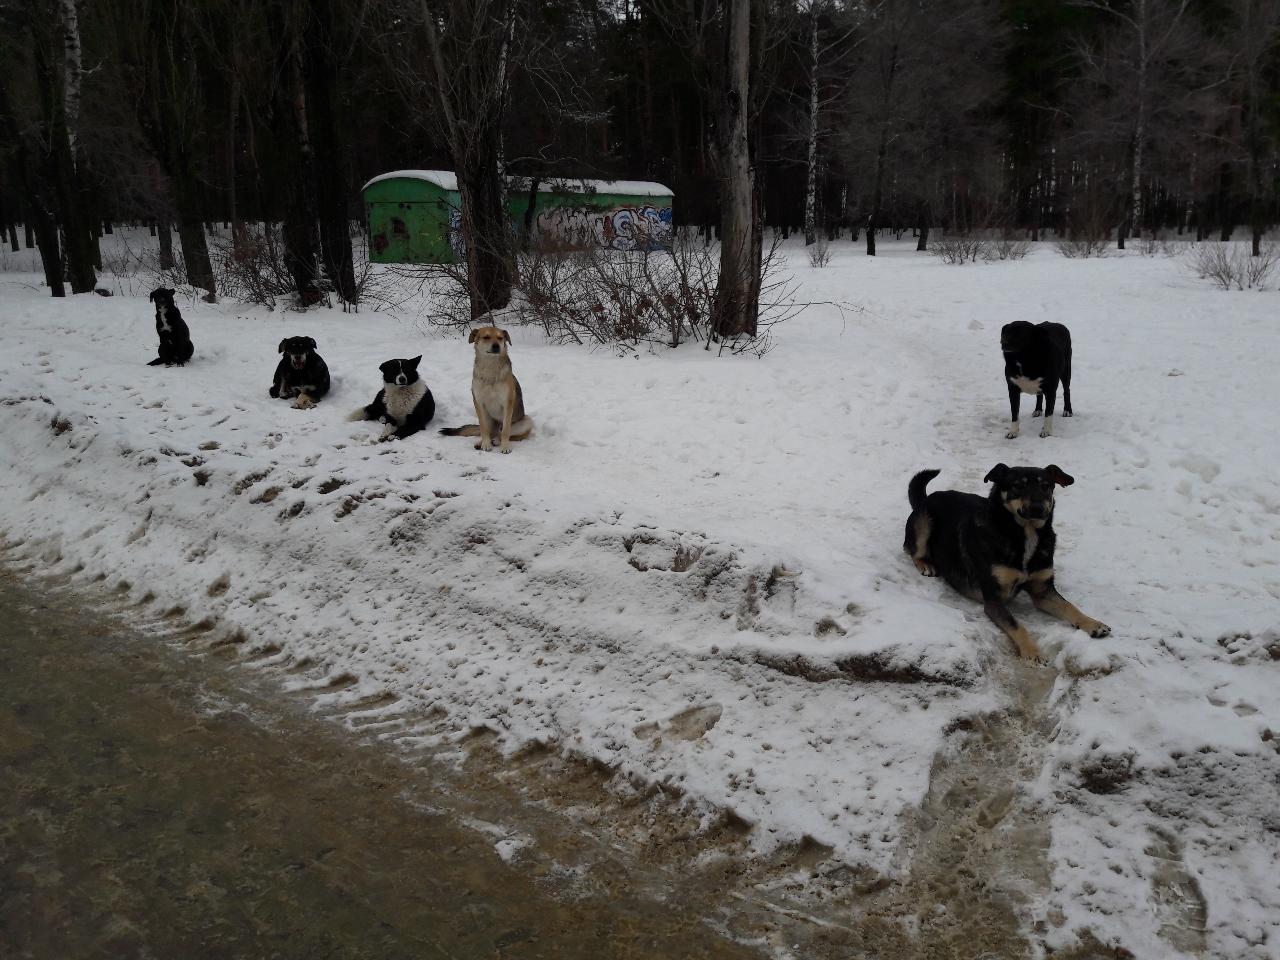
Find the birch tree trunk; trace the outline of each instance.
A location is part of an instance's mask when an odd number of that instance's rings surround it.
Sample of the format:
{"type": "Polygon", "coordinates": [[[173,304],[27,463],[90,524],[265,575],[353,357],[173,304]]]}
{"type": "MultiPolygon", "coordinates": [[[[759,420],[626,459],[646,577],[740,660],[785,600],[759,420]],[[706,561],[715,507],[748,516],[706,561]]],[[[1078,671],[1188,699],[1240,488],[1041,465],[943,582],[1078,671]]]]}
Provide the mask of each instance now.
{"type": "Polygon", "coordinates": [[[730,0],[726,46],[726,66],[721,101],[721,120],[718,131],[721,190],[721,259],[711,327],[720,338],[757,335],[761,275],[760,251],[762,238],[755,196],[754,172],[751,161],[749,130],[750,29],[752,0],[730,0]]]}
{"type": "Polygon", "coordinates": [[[816,243],[816,220],[817,164],[819,121],[818,73],[819,65],[818,5],[816,0],[811,0],[809,7],[810,23],[809,52],[810,56],[809,73],[809,125],[807,151],[807,180],[805,201],[804,228],[806,246],[816,243]]]}

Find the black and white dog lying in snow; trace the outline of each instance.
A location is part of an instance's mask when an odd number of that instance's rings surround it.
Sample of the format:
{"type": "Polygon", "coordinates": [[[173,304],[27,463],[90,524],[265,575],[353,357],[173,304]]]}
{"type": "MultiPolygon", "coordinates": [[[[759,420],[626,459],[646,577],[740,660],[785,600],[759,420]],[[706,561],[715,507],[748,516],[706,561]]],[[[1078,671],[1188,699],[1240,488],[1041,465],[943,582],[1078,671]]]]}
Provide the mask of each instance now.
{"type": "Polygon", "coordinates": [[[290,337],[281,341],[277,350],[283,355],[275,371],[273,383],[268,394],[273,398],[295,398],[293,406],[299,409],[304,409],[315,405],[330,389],[330,377],[327,364],[316,352],[316,342],[310,337],[290,337]]]}
{"type": "Polygon", "coordinates": [[[355,411],[347,419],[351,421],[376,420],[384,423],[382,442],[394,438],[403,439],[424,429],[434,416],[435,406],[433,395],[425,383],[419,378],[418,367],[421,359],[421,355],[413,358],[388,360],[380,365],[385,387],[379,391],[372,403],[355,411]]]}
{"type": "Polygon", "coordinates": [[[1015,321],[1004,326],[1001,331],[1001,346],[1005,362],[1005,378],[1010,401],[1012,424],[1005,438],[1012,439],[1019,435],[1019,409],[1021,392],[1037,396],[1033,416],[1039,416],[1044,403],[1044,421],[1040,437],[1050,436],[1058,386],[1062,385],[1064,401],[1063,417],[1073,417],[1070,388],[1072,350],[1070,330],[1064,325],[1047,321],[1036,324],[1026,321],[1015,321]]]}
{"type": "Polygon", "coordinates": [[[155,304],[156,327],[159,338],[158,356],[148,365],[183,365],[192,357],[194,349],[187,326],[174,302],[175,289],[165,288],[157,288],[150,293],[149,300],[155,304]]]}

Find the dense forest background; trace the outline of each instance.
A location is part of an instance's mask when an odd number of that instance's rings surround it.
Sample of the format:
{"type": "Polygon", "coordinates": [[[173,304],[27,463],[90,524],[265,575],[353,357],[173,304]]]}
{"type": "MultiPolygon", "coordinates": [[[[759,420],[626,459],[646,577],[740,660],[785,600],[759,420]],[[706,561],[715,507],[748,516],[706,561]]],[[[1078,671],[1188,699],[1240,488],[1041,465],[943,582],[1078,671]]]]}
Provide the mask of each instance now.
{"type": "Polygon", "coordinates": [[[1169,230],[1195,238],[1262,237],[1279,216],[1277,168],[1280,126],[1280,0],[613,0],[274,0],[0,0],[0,221],[11,243],[65,244],[66,277],[77,290],[76,262],[93,259],[92,237],[115,222],[159,223],[164,245],[173,224],[191,282],[210,287],[203,223],[276,223],[293,245],[316,250],[338,287],[350,282],[350,225],[360,219],[360,186],[371,176],[398,168],[459,169],[494,156],[509,175],[655,179],[674,189],[678,224],[719,226],[724,167],[717,164],[720,74],[732,7],[750,18],[750,93],[745,113],[759,214],[765,225],[818,237],[862,239],[872,253],[877,233],[1000,231],[1035,239],[1051,233],[1125,238],[1169,230]]]}

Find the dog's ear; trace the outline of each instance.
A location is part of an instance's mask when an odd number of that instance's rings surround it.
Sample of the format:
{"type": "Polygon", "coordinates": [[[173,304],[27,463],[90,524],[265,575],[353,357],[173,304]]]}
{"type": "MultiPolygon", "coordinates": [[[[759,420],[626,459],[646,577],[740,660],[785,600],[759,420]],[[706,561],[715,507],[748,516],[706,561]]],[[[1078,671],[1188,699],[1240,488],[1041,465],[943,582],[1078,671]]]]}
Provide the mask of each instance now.
{"type": "Polygon", "coordinates": [[[148,299],[152,302],[156,302],[157,296],[161,291],[160,289],[156,289],[151,292],[148,299]]]}
{"type": "Polygon", "coordinates": [[[281,340],[278,347],[278,352],[282,354],[285,352],[287,341],[288,343],[288,338],[281,340]]]}
{"type": "Polygon", "coordinates": [[[472,329],[469,334],[468,343],[473,343],[477,340],[478,331],[477,329],[472,329]]]}
{"type": "Polygon", "coordinates": [[[316,349],[317,345],[314,339],[310,337],[304,337],[302,339],[308,348],[314,351],[316,349]]]}
{"type": "Polygon", "coordinates": [[[167,289],[162,289],[160,292],[172,298],[176,293],[176,289],[171,288],[167,289]]]}
{"type": "Polygon", "coordinates": [[[511,342],[510,334],[505,330],[501,331],[504,340],[508,346],[511,342]]]}
{"type": "Polygon", "coordinates": [[[1050,464],[1042,471],[1056,484],[1062,486],[1068,486],[1074,484],[1074,478],[1066,473],[1056,465],[1050,464]]]}
{"type": "Polygon", "coordinates": [[[1010,468],[1005,464],[999,463],[991,469],[984,478],[983,482],[988,483],[993,481],[998,482],[1006,476],[1010,468]]]}
{"type": "Polygon", "coordinates": [[[416,370],[423,356],[420,355],[405,361],[405,364],[408,368],[416,370]]]}

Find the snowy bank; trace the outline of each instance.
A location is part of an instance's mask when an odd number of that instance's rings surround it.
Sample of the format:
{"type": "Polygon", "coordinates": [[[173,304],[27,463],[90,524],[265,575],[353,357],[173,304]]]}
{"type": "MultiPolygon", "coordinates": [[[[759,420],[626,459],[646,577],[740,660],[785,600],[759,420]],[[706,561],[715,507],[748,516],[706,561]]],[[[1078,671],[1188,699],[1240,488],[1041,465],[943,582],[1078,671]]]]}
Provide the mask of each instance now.
{"type": "Polygon", "coordinates": [[[627,359],[539,342],[531,332],[514,331],[513,361],[538,433],[505,457],[432,432],[380,445],[376,426],[343,421],[378,390],[378,362],[417,354],[439,405],[436,426],[469,421],[469,347],[384,314],[278,313],[182,302],[197,352],[187,369],[153,368],[153,315],[141,297],[46,299],[28,275],[0,275],[0,444],[6,461],[0,529],[23,553],[116,585],[194,620],[210,618],[247,653],[312,665],[449,716],[457,730],[492,729],[509,752],[535,742],[584,756],[747,820],[759,850],[811,836],[844,860],[890,874],[903,870],[903,822],[925,797],[936,758],[955,754],[971,719],[1002,710],[1011,694],[993,667],[1014,653],[976,606],[919,577],[900,549],[909,475],[924,466],[943,469],[934,487],[976,490],[993,463],[1059,464],[1078,480],[1058,497],[1058,581],[1064,594],[1115,631],[1095,641],[1020,604],[1015,609],[1056,660],[1055,729],[1020,800],[1049,821],[1051,879],[1028,910],[1049,944],[1068,944],[1084,931],[1143,956],[1180,950],[1226,956],[1275,956],[1280,937],[1280,822],[1276,821],[1280,568],[1280,439],[1263,413],[1280,340],[1276,293],[1228,295],[1194,283],[1167,259],[1064,260],[1044,249],[1023,262],[954,267],[890,246],[874,261],[839,245],[831,267],[814,271],[792,255],[804,298],[857,302],[861,310],[812,309],[779,330],[777,348],[764,358],[713,358],[697,349],[627,359]],[[1075,336],[1074,418],[1057,420],[1055,437],[1005,441],[998,328],[1012,319],[1065,321],[1075,336]],[[294,333],[314,336],[335,377],[332,393],[305,412],[266,397],[279,339],[294,333]]]}

